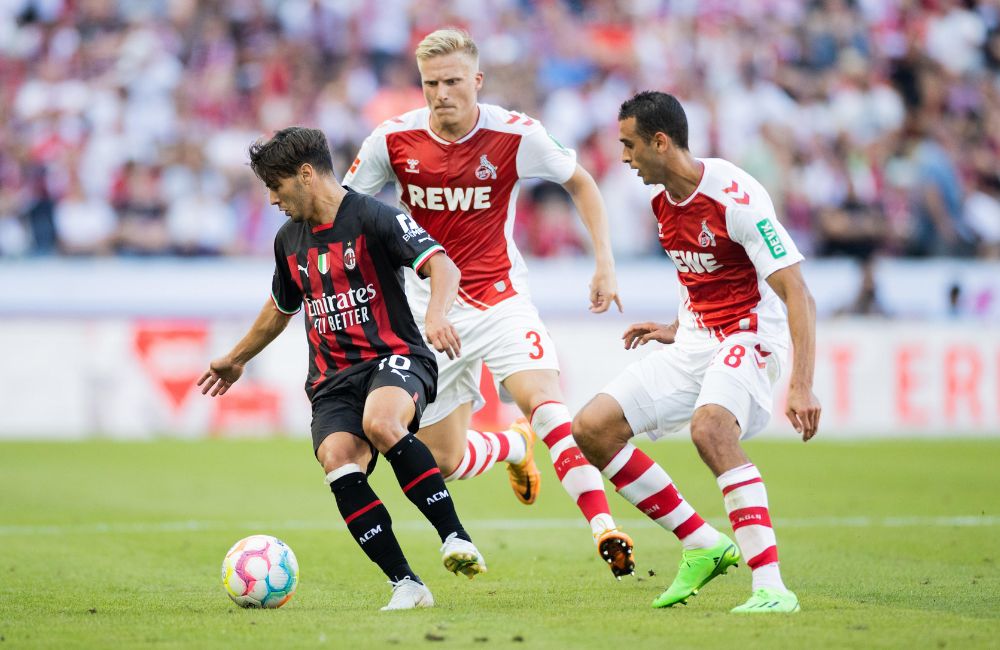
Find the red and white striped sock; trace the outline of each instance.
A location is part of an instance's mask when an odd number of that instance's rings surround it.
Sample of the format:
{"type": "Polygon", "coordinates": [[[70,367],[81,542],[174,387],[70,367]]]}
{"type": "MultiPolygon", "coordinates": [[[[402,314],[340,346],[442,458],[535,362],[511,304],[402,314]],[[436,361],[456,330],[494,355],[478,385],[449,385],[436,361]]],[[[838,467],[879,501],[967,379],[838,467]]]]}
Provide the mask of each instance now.
{"type": "Polygon", "coordinates": [[[719,542],[719,532],[701,518],[689,503],[678,492],[669,475],[647,455],[629,442],[601,471],[615,486],[618,493],[659,525],[677,536],[685,549],[710,548],[719,542]]]}
{"type": "Polygon", "coordinates": [[[752,586],[754,590],[765,587],[786,591],[780,575],[776,539],[770,520],[766,490],[759,472],[752,462],[725,472],[717,478],[738,545],[752,572],[752,586]]]}
{"type": "Polygon", "coordinates": [[[567,493],[575,502],[589,523],[595,536],[616,527],[611,515],[600,472],[586,460],[571,434],[571,414],[564,404],[557,402],[545,402],[535,408],[531,415],[531,425],[536,434],[548,447],[556,474],[567,493]]]}
{"type": "Polygon", "coordinates": [[[500,432],[482,432],[474,430],[467,430],[466,449],[462,460],[454,472],[445,478],[446,482],[458,479],[468,479],[486,472],[498,462],[519,462],[523,459],[526,452],[523,438],[518,433],[508,430],[500,432]]]}

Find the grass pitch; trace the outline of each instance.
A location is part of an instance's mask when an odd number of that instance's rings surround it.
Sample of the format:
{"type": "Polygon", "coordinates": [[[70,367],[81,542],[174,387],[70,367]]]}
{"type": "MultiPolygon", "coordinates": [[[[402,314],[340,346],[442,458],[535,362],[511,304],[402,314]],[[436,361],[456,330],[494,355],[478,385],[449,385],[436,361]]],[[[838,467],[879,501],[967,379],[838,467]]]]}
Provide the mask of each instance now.
{"type": "MultiPolygon", "coordinates": [[[[306,440],[127,443],[0,443],[0,647],[314,648],[429,647],[524,648],[673,648],[996,647],[1000,633],[1000,479],[997,472],[1000,442],[752,443],[747,448],[766,478],[786,583],[798,593],[803,612],[785,617],[736,617],[727,611],[749,596],[749,571],[743,566],[709,585],[685,607],[654,611],[648,604],[671,581],[680,553],[675,538],[652,525],[618,495],[610,494],[613,512],[636,541],[637,577],[616,582],[594,552],[589,533],[549,467],[543,467],[543,489],[538,504],[526,508],[514,500],[501,467],[483,477],[451,486],[463,520],[488,560],[489,573],[470,582],[441,569],[436,535],[400,492],[387,465],[382,460],[372,482],[393,515],[397,533],[412,564],[435,593],[436,609],[388,613],[377,611],[391,595],[381,573],[368,562],[344,528],[306,440]],[[222,589],[219,569],[224,552],[240,537],[257,532],[280,536],[296,551],[302,573],[298,593],[283,609],[270,611],[240,610],[231,603],[222,589]]],[[[720,527],[726,515],[716,485],[688,442],[666,442],[642,446],[668,470],[692,505],[720,527]]]]}

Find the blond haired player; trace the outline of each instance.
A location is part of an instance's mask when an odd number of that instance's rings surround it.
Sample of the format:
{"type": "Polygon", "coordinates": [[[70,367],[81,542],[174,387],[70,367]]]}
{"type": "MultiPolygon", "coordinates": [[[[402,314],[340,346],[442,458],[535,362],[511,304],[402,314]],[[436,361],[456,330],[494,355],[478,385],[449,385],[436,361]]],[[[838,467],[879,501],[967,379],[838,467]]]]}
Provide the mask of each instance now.
{"type": "MultiPolygon", "coordinates": [[[[633,572],[632,539],[615,528],[599,472],[587,462],[571,436],[571,415],[563,403],[555,348],[528,294],[526,267],[511,237],[519,180],[536,178],[561,184],[569,193],[591,236],[597,267],[590,286],[591,311],[601,313],[619,302],[604,206],[594,179],[577,163],[575,154],[552,139],[538,121],[518,112],[476,102],[483,83],[476,45],[466,32],[449,28],[432,32],[417,46],[416,57],[427,105],[384,122],[366,139],[344,182],[359,192],[374,193],[391,181],[396,184],[400,202],[412,216],[414,234],[422,229],[446,247],[462,274],[458,300],[449,315],[463,342],[461,358],[439,354],[439,394],[424,414],[418,435],[431,449],[447,481],[478,476],[498,462],[507,462],[512,488],[525,505],[535,502],[540,478],[531,453],[535,434],[545,442],[561,483],[589,523],[601,556],[609,563],[616,578],[633,572]],[[530,421],[530,427],[517,423],[502,433],[469,430],[472,413],[484,404],[479,385],[482,362],[530,421]]],[[[428,283],[413,274],[406,274],[407,296],[419,326],[428,300],[428,283]]]]}

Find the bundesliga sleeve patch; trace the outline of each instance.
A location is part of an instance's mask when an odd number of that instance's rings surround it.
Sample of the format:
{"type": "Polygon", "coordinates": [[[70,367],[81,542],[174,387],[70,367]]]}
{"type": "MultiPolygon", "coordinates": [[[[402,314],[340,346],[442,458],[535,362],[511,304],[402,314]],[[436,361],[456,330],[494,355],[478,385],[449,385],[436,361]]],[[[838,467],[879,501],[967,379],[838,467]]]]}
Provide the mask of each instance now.
{"type": "Polygon", "coordinates": [[[786,255],[787,251],[781,240],[781,239],[769,218],[765,218],[756,223],[756,227],[762,236],[773,258],[778,259],[786,255]]]}

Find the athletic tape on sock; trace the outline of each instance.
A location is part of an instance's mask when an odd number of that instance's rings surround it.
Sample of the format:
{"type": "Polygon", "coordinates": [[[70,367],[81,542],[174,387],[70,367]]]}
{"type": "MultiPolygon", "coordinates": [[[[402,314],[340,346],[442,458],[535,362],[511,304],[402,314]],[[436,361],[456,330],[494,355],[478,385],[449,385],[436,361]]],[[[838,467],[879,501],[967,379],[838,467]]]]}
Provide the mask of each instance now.
{"type": "Polygon", "coordinates": [[[342,466],[326,474],[325,480],[325,484],[329,485],[338,479],[349,474],[357,472],[364,474],[364,472],[358,464],[350,463],[342,466]]]}

